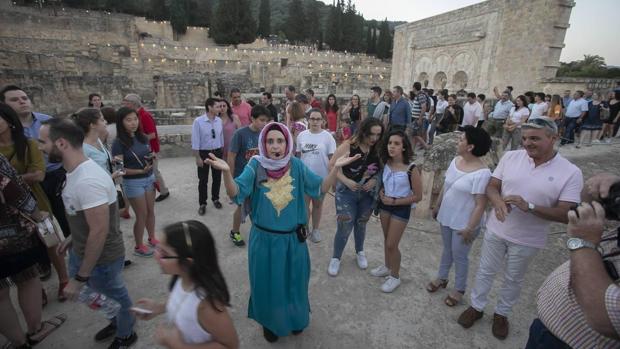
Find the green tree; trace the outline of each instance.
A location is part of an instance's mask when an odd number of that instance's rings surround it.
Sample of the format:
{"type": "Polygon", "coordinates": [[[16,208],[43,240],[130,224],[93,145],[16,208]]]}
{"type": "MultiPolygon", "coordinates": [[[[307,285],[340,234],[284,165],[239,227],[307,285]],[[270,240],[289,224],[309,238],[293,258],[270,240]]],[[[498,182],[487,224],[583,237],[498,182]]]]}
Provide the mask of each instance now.
{"type": "Polygon", "coordinates": [[[210,31],[210,36],[214,39],[216,43],[226,45],[237,45],[243,43],[250,43],[254,41],[256,37],[256,23],[252,16],[247,0],[220,0],[216,8],[215,15],[210,31]]]}
{"type": "Polygon", "coordinates": [[[376,54],[376,21],[373,20],[368,22],[368,24],[366,36],[366,53],[370,55],[376,54]]]}
{"type": "Polygon", "coordinates": [[[259,9],[258,20],[258,26],[257,35],[264,37],[268,37],[271,33],[271,11],[270,0],[261,0],[259,9]]]}
{"type": "Polygon", "coordinates": [[[377,57],[381,59],[385,59],[390,58],[392,54],[391,49],[392,51],[392,37],[387,19],[385,19],[381,24],[379,31],[379,37],[377,43],[377,57]]]}
{"type": "Polygon", "coordinates": [[[167,20],[168,18],[168,13],[167,9],[166,0],[152,0],[150,9],[148,11],[148,17],[149,17],[156,20],[167,20]]]}
{"type": "Polygon", "coordinates": [[[605,78],[616,78],[620,77],[620,68],[608,68],[603,57],[596,55],[584,55],[584,59],[565,63],[560,61],[560,67],[557,72],[557,76],[572,77],[582,77],[605,78]]]}
{"type": "Polygon", "coordinates": [[[212,0],[190,0],[189,9],[189,24],[195,26],[209,27],[211,23],[213,7],[213,3],[212,0]]]}
{"type": "Polygon", "coordinates": [[[307,36],[306,33],[306,29],[304,12],[302,0],[292,0],[289,5],[289,9],[288,16],[286,23],[285,32],[287,37],[291,42],[300,43],[306,40],[307,36]]]}
{"type": "Polygon", "coordinates": [[[307,39],[313,44],[317,44],[321,39],[321,27],[319,15],[319,9],[316,2],[310,1],[306,3],[305,15],[306,13],[306,29],[307,39]]]}
{"type": "Polygon", "coordinates": [[[343,15],[343,5],[342,0],[338,0],[335,4],[331,6],[329,15],[327,20],[325,40],[330,49],[335,50],[342,50],[342,31],[343,25],[342,21],[343,15]]]}
{"type": "Polygon", "coordinates": [[[173,0],[168,3],[168,9],[170,16],[170,20],[172,28],[176,34],[183,34],[186,32],[189,21],[188,22],[189,14],[189,0],[173,0]]]}

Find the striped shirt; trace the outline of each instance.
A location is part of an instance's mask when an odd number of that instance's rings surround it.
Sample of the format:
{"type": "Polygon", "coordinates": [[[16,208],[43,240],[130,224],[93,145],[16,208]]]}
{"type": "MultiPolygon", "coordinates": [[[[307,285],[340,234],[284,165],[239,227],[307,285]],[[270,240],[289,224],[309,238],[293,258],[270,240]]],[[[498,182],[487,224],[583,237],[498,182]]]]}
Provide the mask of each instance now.
{"type": "MultiPolygon", "coordinates": [[[[558,338],[570,346],[576,348],[620,348],[620,341],[603,336],[592,329],[588,324],[585,316],[578,303],[574,292],[570,286],[570,261],[567,261],[551,273],[538,291],[537,298],[538,317],[549,330],[558,338]]],[[[620,334],[620,287],[616,284],[610,284],[605,293],[605,304],[607,313],[616,332],[620,334]]],[[[604,241],[600,244],[605,253],[610,253],[614,247],[617,251],[615,235],[615,230],[612,234],[605,234],[602,238],[614,236],[612,240],[604,241]]],[[[620,255],[614,261],[618,264],[620,255]]]]}
{"type": "Polygon", "coordinates": [[[412,119],[416,119],[420,117],[421,115],[422,106],[426,104],[427,110],[427,112],[430,108],[428,106],[428,99],[427,95],[422,92],[418,92],[418,93],[410,103],[411,104],[412,118],[412,119]]]}

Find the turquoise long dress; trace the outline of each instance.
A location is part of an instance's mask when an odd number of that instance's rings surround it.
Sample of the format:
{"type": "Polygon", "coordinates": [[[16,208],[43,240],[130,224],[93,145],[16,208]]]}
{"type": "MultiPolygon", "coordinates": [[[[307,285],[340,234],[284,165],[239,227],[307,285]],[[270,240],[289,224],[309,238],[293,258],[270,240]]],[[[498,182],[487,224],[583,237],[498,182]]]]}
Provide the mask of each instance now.
{"type": "Polygon", "coordinates": [[[248,309],[248,317],[253,319],[279,336],[287,336],[294,330],[302,330],[309,325],[309,308],[308,289],[310,274],[310,260],[306,242],[300,242],[295,232],[298,225],[308,223],[304,195],[317,199],[321,196],[322,178],[316,175],[297,158],[292,158],[288,173],[278,180],[268,179],[256,185],[257,172],[261,179],[262,168],[257,160],[251,160],[240,175],[235,180],[240,190],[234,200],[237,204],[242,204],[246,198],[250,197],[252,226],[249,241],[248,255],[250,286],[251,294],[248,309]],[[270,233],[256,226],[280,232],[292,232],[288,234],[270,233]]]}

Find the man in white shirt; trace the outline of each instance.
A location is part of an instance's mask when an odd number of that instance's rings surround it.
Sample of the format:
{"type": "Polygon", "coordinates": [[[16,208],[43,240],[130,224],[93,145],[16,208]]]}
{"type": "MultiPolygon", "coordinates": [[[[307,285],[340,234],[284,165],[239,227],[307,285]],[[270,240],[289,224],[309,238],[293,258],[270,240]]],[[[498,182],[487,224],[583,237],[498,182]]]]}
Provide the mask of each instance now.
{"type": "Polygon", "coordinates": [[[469,125],[476,127],[479,120],[481,120],[483,111],[482,105],[477,101],[477,97],[475,93],[471,92],[467,94],[467,102],[464,104],[463,109],[464,110],[463,119],[461,126],[462,127],[469,125]]]}
{"type": "Polygon", "coordinates": [[[575,130],[578,125],[588,112],[588,102],[583,98],[584,92],[579,90],[574,92],[573,100],[571,100],[566,108],[564,125],[565,123],[565,129],[564,136],[561,141],[560,145],[564,145],[568,143],[574,143],[574,136],[575,130]]]}
{"type": "Polygon", "coordinates": [[[534,98],[534,102],[535,102],[532,108],[531,113],[529,117],[530,120],[536,119],[547,115],[548,107],[549,107],[547,103],[545,103],[545,94],[541,92],[539,92],[535,94],[534,98]]]}
{"type": "Polygon", "coordinates": [[[52,118],[42,123],[39,135],[39,148],[47,155],[50,162],[61,162],[67,172],[65,185],[62,191],[62,198],[65,205],[67,217],[72,233],[58,248],[63,253],[71,246],[69,253],[69,272],[71,279],[64,289],[66,297],[75,301],[86,284],[95,292],[103,294],[119,303],[121,307],[117,315],[112,319],[111,324],[102,330],[95,336],[96,340],[103,340],[116,333],[116,337],[109,348],[126,348],[136,342],[137,336],[133,330],[135,318],[130,311],[132,304],[122,276],[125,251],[121,232],[117,229],[118,213],[116,188],[110,175],[96,163],[85,156],[82,148],[84,133],[72,120],[52,118]]]}
{"type": "MultiPolygon", "coordinates": [[[[208,182],[210,165],[205,164],[204,160],[212,153],[219,158],[223,158],[223,126],[221,118],[218,116],[220,112],[220,101],[214,98],[208,98],[205,103],[206,113],[196,118],[193,123],[191,136],[192,150],[196,162],[199,181],[198,187],[199,195],[199,215],[205,215],[208,193],[208,182]]],[[[222,205],[219,200],[219,196],[221,181],[221,171],[211,167],[211,172],[213,176],[211,192],[213,204],[217,209],[221,209],[222,205]]]]}

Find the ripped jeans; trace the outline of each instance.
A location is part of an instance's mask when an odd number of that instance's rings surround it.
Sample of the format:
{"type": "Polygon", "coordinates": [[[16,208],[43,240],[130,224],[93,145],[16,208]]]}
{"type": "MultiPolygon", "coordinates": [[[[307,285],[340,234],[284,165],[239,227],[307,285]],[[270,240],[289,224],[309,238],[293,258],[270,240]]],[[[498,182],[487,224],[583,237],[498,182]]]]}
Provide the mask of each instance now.
{"type": "Polygon", "coordinates": [[[333,258],[340,259],[352,230],[354,233],[355,247],[356,253],[364,250],[364,244],[366,229],[366,225],[370,217],[374,203],[373,192],[357,191],[352,191],[342,183],[338,183],[336,187],[336,193],[337,229],[334,240],[333,258]]]}

